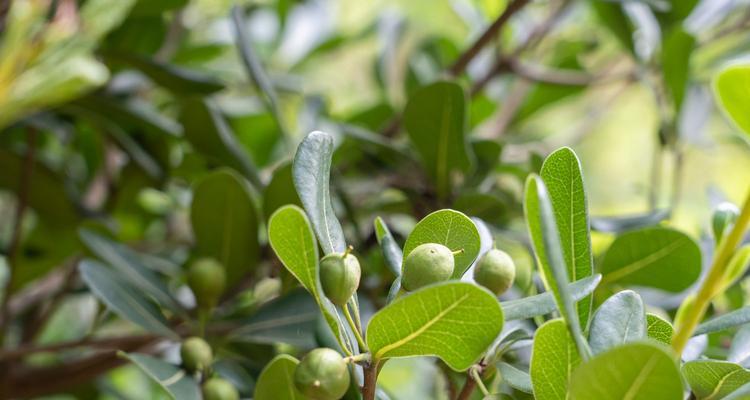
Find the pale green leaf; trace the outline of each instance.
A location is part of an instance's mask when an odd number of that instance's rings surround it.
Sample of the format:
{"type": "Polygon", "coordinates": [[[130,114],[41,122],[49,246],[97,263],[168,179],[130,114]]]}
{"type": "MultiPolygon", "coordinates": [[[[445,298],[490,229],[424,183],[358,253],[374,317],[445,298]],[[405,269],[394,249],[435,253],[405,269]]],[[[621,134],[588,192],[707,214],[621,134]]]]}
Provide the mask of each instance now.
{"type": "Polygon", "coordinates": [[[684,376],[693,393],[698,400],[716,400],[721,399],[745,384],[750,383],[750,371],[744,369],[741,365],[726,361],[710,360],[698,360],[684,363],[682,370],[684,376]]]}
{"type": "Polygon", "coordinates": [[[642,299],[635,291],[625,290],[615,294],[606,300],[597,310],[593,317],[590,329],[589,343],[594,354],[598,354],[624,343],[644,339],[647,333],[645,309],[642,299]]]}
{"type": "Polygon", "coordinates": [[[316,235],[325,254],[345,251],[346,243],[341,226],[335,215],[331,204],[330,189],[329,185],[331,161],[333,150],[333,138],[328,134],[317,130],[307,135],[299,145],[293,163],[293,174],[294,184],[300,199],[309,217],[316,235]]]}
{"type": "Polygon", "coordinates": [[[231,170],[223,169],[211,173],[199,181],[194,188],[190,216],[196,243],[197,255],[211,257],[222,263],[226,270],[228,282],[234,282],[255,268],[259,257],[258,218],[252,198],[244,180],[231,170]]]}
{"type": "Polygon", "coordinates": [[[579,354],[564,321],[560,319],[555,319],[545,323],[536,331],[533,344],[530,366],[530,374],[534,397],[538,400],[550,400],[567,399],[567,395],[570,378],[573,371],[581,362],[579,354]]]}
{"type": "Polygon", "coordinates": [[[571,379],[570,394],[572,399],[581,400],[620,400],[624,399],[637,400],[683,400],[683,385],[677,363],[677,358],[663,345],[651,342],[643,343],[630,343],[614,348],[595,357],[575,370],[571,379]]]}
{"type": "Polygon", "coordinates": [[[670,95],[675,109],[679,110],[683,101],[688,81],[690,69],[690,58],[696,43],[695,38],[680,26],[675,27],[666,32],[662,45],[661,61],[663,75],[667,91],[670,95]]]}
{"type": "Polygon", "coordinates": [[[647,337],[668,345],[671,344],[672,337],[674,332],[673,326],[669,322],[654,314],[648,313],[646,314],[647,326],[647,337]]]}
{"type": "Polygon", "coordinates": [[[471,219],[462,213],[454,210],[446,209],[433,212],[419,221],[407,238],[403,250],[404,261],[412,251],[421,244],[430,243],[436,243],[444,245],[452,251],[462,250],[464,252],[454,255],[455,265],[452,278],[460,278],[475,260],[479,253],[481,245],[480,236],[475,224],[471,219]]]}
{"type": "MultiPolygon", "coordinates": [[[[546,292],[541,294],[530,296],[515,300],[506,301],[501,303],[506,321],[532,318],[536,316],[549,314],[556,310],[556,305],[554,297],[551,292],[546,292]]],[[[596,288],[601,278],[601,274],[596,274],[591,276],[570,284],[570,293],[574,300],[582,299],[592,293],[596,288]]]]}
{"type": "Polygon", "coordinates": [[[254,400],[304,400],[308,399],[294,387],[294,373],[299,361],[293,357],[285,354],[277,356],[267,364],[259,376],[255,387],[254,400]]]}
{"type": "Polygon", "coordinates": [[[373,315],[367,328],[367,343],[374,358],[379,360],[395,357],[426,356],[437,356],[455,370],[465,370],[480,358],[501,331],[503,324],[503,315],[499,302],[488,291],[473,284],[462,282],[446,282],[429,286],[398,299],[373,315]]]}
{"type": "Polygon", "coordinates": [[[640,214],[616,216],[609,216],[591,217],[591,228],[599,232],[616,233],[621,233],[627,231],[648,227],[656,225],[670,216],[671,209],[660,209],[653,211],[640,214]]]}
{"type": "MultiPolygon", "coordinates": [[[[574,151],[566,146],[550,154],[546,159],[542,167],[540,174],[547,188],[554,212],[569,278],[572,283],[593,274],[593,268],[587,200],[583,181],[581,164],[574,151]]],[[[588,323],[592,305],[592,298],[588,296],[577,303],[577,310],[581,326],[586,327],[588,323]]]]}
{"type": "Polygon", "coordinates": [[[672,292],[679,292],[693,284],[700,274],[701,266],[701,253],[699,247],[690,237],[683,233],[672,229],[657,227],[653,227],[624,233],[618,236],[607,251],[601,265],[601,271],[603,275],[602,284],[635,285],[652,287],[672,292]]]}
{"type": "Polygon", "coordinates": [[[385,223],[380,217],[376,217],[374,223],[375,231],[378,243],[380,245],[386,264],[389,268],[396,276],[400,276],[402,267],[403,253],[401,249],[385,223]]]}
{"type": "Polygon", "coordinates": [[[733,120],[736,125],[748,135],[750,135],[750,114],[748,111],[748,105],[750,101],[750,64],[738,64],[729,66],[720,72],[716,78],[714,84],[714,90],[722,107],[728,116],[733,120]]]}
{"type": "Polygon", "coordinates": [[[520,370],[512,365],[504,362],[497,363],[497,368],[503,381],[515,389],[528,393],[532,393],[533,391],[530,375],[527,372],[520,370]]]}
{"type": "Polygon", "coordinates": [[[702,323],[698,326],[693,334],[695,336],[719,331],[744,324],[750,322],[750,306],[746,306],[719,316],[702,323]]]}
{"type": "Polygon", "coordinates": [[[466,116],[466,102],[463,90],[457,83],[443,81],[434,83],[415,91],[410,97],[404,111],[404,125],[407,131],[411,142],[418,152],[425,168],[434,181],[438,197],[445,197],[449,194],[451,187],[451,177],[458,172],[466,172],[471,165],[465,134],[466,116]]]}
{"type": "Polygon", "coordinates": [[[119,352],[119,355],[125,358],[137,366],[147,375],[168,393],[171,398],[177,400],[201,400],[200,388],[197,382],[184,370],[174,365],[165,362],[161,360],[145,354],[119,352]]]}

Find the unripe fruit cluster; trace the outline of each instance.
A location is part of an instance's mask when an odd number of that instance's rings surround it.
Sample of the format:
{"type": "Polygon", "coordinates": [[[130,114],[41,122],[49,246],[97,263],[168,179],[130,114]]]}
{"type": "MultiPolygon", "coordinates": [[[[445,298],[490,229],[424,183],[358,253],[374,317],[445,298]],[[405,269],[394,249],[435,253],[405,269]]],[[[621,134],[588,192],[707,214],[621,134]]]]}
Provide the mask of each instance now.
{"type": "Polygon", "coordinates": [[[344,396],[350,385],[350,378],[348,366],[346,362],[339,353],[331,349],[325,348],[318,348],[307,354],[300,362],[296,368],[294,376],[294,382],[297,389],[306,396],[314,400],[337,400],[344,396]]]}

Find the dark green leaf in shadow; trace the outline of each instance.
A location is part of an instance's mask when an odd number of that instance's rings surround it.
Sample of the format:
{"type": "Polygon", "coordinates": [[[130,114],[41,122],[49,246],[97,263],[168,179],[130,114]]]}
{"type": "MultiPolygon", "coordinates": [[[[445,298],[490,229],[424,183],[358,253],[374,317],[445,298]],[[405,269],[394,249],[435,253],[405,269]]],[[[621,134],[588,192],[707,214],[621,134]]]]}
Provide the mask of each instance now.
{"type": "Polygon", "coordinates": [[[401,275],[403,257],[403,253],[401,249],[385,223],[380,217],[376,217],[374,221],[374,227],[378,244],[380,245],[386,264],[393,274],[397,276],[397,277],[401,275]]]}
{"type": "Polygon", "coordinates": [[[303,206],[295,189],[292,174],[292,166],[289,161],[278,166],[274,171],[270,181],[263,191],[263,211],[267,220],[276,210],[285,205],[291,204],[300,206],[303,206]]]}
{"type": "Polygon", "coordinates": [[[665,37],[662,44],[662,51],[661,58],[662,72],[668,93],[669,93],[676,110],[680,110],[688,83],[690,63],[690,57],[696,44],[695,38],[681,27],[678,26],[665,33],[665,37]]]}
{"type": "Polygon", "coordinates": [[[145,354],[119,352],[118,355],[130,361],[138,367],[150,378],[166,391],[169,396],[175,400],[201,400],[200,389],[198,384],[185,370],[156,358],[145,354]]]}

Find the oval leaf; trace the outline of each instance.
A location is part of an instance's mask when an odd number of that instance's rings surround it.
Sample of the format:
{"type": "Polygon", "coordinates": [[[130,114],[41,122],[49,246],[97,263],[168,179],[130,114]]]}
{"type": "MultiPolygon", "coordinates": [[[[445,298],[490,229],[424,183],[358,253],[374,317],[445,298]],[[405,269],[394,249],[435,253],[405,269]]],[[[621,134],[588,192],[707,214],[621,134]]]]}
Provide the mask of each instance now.
{"type": "MultiPolygon", "coordinates": [[[[540,294],[519,299],[502,302],[501,303],[506,321],[531,318],[541,315],[549,314],[556,310],[556,305],[554,297],[550,291],[540,294]]],[[[569,285],[571,295],[575,301],[581,299],[592,293],[596,288],[601,279],[601,275],[597,274],[573,283],[569,285]]]]}
{"type": "Polygon", "coordinates": [[[232,171],[227,169],[213,172],[198,182],[195,187],[190,215],[196,242],[197,253],[202,256],[214,258],[222,263],[226,269],[228,282],[235,282],[242,276],[256,266],[259,255],[258,228],[259,222],[251,196],[242,178],[232,171]]]}
{"type": "Polygon", "coordinates": [[[674,332],[674,328],[669,322],[654,314],[646,313],[647,329],[647,337],[668,345],[671,344],[671,340],[674,332]]]}
{"type": "Polygon", "coordinates": [[[367,328],[367,343],[375,360],[396,357],[425,356],[437,356],[455,370],[465,370],[478,360],[499,334],[503,325],[503,315],[500,305],[493,295],[487,291],[473,284],[461,282],[448,282],[426,287],[399,299],[382,309],[373,316],[367,328]]]}
{"type": "Polygon", "coordinates": [[[617,293],[610,297],[599,307],[594,316],[591,325],[589,342],[593,353],[597,354],[627,342],[640,340],[646,338],[646,318],[644,305],[640,295],[630,290],[626,290],[617,293]]]}
{"type": "Polygon", "coordinates": [[[444,245],[453,251],[463,249],[464,252],[454,255],[455,265],[452,278],[460,278],[471,265],[480,252],[481,244],[480,236],[476,226],[472,220],[462,213],[454,210],[445,209],[436,211],[428,215],[418,222],[404,244],[403,255],[403,260],[419,245],[427,243],[436,243],[444,245]]]}
{"type": "Polygon", "coordinates": [[[698,360],[685,363],[682,368],[683,374],[695,397],[699,400],[714,400],[721,399],[739,388],[745,384],[750,383],[750,372],[739,365],[731,362],[714,360],[698,360]]]}
{"type": "Polygon", "coordinates": [[[539,400],[549,400],[566,399],[571,373],[581,362],[579,354],[564,321],[559,318],[545,323],[536,331],[533,344],[530,366],[530,373],[534,397],[539,400]]]}
{"type": "Polygon", "coordinates": [[[699,247],[690,237],[679,231],[658,227],[654,227],[625,233],[617,237],[604,256],[601,269],[603,276],[602,284],[638,285],[652,287],[672,292],[678,292],[687,288],[694,283],[700,274],[701,266],[701,253],[699,247]]]}
{"type": "Polygon", "coordinates": [[[699,325],[693,334],[693,336],[698,336],[704,334],[720,331],[729,328],[745,324],[750,322],[750,305],[714,318],[699,325]]]}
{"type": "Polygon", "coordinates": [[[750,95],[750,64],[739,64],[737,65],[732,65],[721,71],[718,75],[714,83],[714,90],[722,106],[726,113],[734,122],[734,123],[748,135],[750,135],[750,113],[747,112],[748,98],[750,95]]]}
{"type": "Polygon", "coordinates": [[[641,400],[681,400],[683,396],[682,380],[675,357],[662,345],[654,343],[631,343],[611,349],[598,355],[579,367],[572,375],[570,390],[571,398],[583,400],[620,400],[624,399],[641,400]]]}
{"type": "Polygon", "coordinates": [[[341,226],[334,213],[331,202],[329,183],[330,175],[331,159],[333,151],[333,138],[328,134],[317,130],[307,135],[299,145],[293,163],[293,174],[294,184],[300,199],[309,217],[317,237],[325,254],[345,251],[346,243],[341,226]]]}
{"type": "Polygon", "coordinates": [[[307,398],[295,388],[294,381],[294,373],[299,361],[288,355],[283,354],[276,357],[268,363],[259,376],[256,384],[253,398],[256,400],[304,400],[307,398]]]}
{"type": "Polygon", "coordinates": [[[200,400],[201,398],[199,385],[193,378],[188,375],[186,371],[178,367],[148,355],[135,353],[126,353],[120,352],[119,355],[125,358],[137,366],[168,393],[171,398],[177,400],[200,400]]]}
{"type": "Polygon", "coordinates": [[[501,362],[496,365],[504,382],[516,389],[528,393],[532,393],[533,391],[530,375],[526,372],[521,370],[505,362],[501,362]]]}

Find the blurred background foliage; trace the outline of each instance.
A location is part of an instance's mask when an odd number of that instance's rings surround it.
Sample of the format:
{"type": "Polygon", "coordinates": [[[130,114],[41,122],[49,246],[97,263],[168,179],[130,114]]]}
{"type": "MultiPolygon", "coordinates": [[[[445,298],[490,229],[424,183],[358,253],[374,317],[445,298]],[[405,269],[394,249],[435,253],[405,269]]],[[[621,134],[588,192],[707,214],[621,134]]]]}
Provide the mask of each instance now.
{"type": "MultiPolygon", "coordinates": [[[[164,323],[183,336],[192,300],[180,266],[198,256],[218,257],[228,268],[232,286],[219,319],[251,318],[271,298],[290,291],[292,282],[268,250],[264,222],[278,206],[298,202],[291,181],[290,159],[299,140],[312,129],[332,132],[337,139],[332,179],[335,208],[365,267],[362,291],[371,310],[382,302],[393,277],[384,264],[371,224],[374,217],[383,216],[401,240],[419,218],[438,208],[451,207],[486,221],[497,241],[514,254],[521,271],[517,285],[522,294],[532,289],[533,274],[521,209],[523,178],[539,169],[546,154],[559,146],[572,146],[582,161],[594,229],[594,250],[598,256],[624,224],[666,219],[695,238],[708,239],[710,215],[721,201],[739,202],[750,180],[750,158],[746,140],[717,110],[710,88],[711,78],[721,66],[750,54],[750,3],[746,0],[442,0],[420,1],[37,0],[0,1],[0,276],[3,286],[0,376],[5,395],[48,396],[61,392],[77,398],[160,398],[166,395],[141,372],[114,356],[112,349],[144,350],[176,358],[174,347],[144,335],[143,329],[107,311],[81,281],[75,267],[82,256],[141,265],[164,279],[179,305],[164,315],[164,323]],[[455,132],[467,148],[443,178],[434,176],[423,146],[431,140],[405,134],[409,124],[439,124],[440,115],[403,114],[409,98],[424,86],[448,78],[464,88],[456,97],[457,111],[466,113],[455,132]]],[[[310,337],[273,344],[256,336],[234,341],[221,333],[215,337],[243,393],[252,393],[252,380],[274,352],[310,347],[310,337]]],[[[428,360],[401,360],[390,363],[379,381],[399,399],[433,398],[436,366],[428,360]]],[[[747,302],[740,289],[726,293],[726,303],[747,302]]]]}

